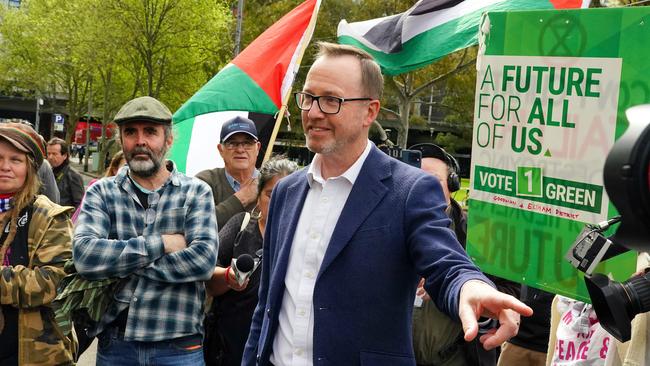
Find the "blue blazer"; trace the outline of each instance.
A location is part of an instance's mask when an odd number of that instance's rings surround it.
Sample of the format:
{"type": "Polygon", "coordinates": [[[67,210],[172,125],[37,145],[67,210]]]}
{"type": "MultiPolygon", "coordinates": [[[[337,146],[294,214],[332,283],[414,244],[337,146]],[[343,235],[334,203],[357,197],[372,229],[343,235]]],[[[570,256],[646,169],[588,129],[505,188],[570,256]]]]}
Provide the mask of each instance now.
{"type": "MultiPolygon", "coordinates": [[[[491,284],[470,261],[449,227],[450,222],[445,213],[446,204],[438,179],[386,155],[373,146],[354,185],[334,230],[316,281],[313,298],[314,334],[313,365],[361,365],[386,366],[415,365],[412,346],[411,317],[417,282],[421,276],[426,278],[425,288],[440,309],[457,320],[459,290],[465,281],[476,278],[491,284]]],[[[306,168],[281,180],[274,189],[264,237],[264,259],[258,305],[255,311],[242,365],[268,365],[285,288],[284,282],[294,234],[309,187],[306,175],[306,168]]]]}

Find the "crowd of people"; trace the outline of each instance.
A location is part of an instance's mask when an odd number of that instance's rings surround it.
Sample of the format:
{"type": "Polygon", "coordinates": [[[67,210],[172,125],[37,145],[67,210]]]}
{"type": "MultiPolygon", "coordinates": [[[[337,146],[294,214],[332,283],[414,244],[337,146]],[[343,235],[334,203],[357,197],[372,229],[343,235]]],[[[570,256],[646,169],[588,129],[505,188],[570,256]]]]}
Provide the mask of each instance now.
{"type": "Polygon", "coordinates": [[[72,365],[93,339],[98,338],[96,365],[478,365],[541,364],[547,343],[537,335],[545,330],[548,343],[548,296],[514,283],[482,274],[465,253],[466,214],[449,194],[459,189],[458,162],[434,143],[412,146],[423,153],[421,170],[407,165],[382,153],[368,138],[368,130],[378,114],[384,82],[379,67],[369,54],[349,46],[320,43],[319,53],[295,99],[301,114],[307,146],[316,156],[303,170],[286,158],[276,157],[255,168],[261,146],[254,121],[239,115],[222,124],[218,149],[225,167],[202,171],[192,178],[180,172],[166,156],[174,141],[169,108],[152,97],[138,97],[126,103],[115,116],[122,150],[114,156],[105,175],[84,188],[80,175],[70,165],[70,148],[64,140],[55,138],[46,143],[30,126],[17,123],[0,124],[0,256],[0,300],[0,365],[72,365]],[[244,271],[242,263],[252,259],[252,267],[244,271]],[[500,358],[496,350],[504,344],[500,358]]]}

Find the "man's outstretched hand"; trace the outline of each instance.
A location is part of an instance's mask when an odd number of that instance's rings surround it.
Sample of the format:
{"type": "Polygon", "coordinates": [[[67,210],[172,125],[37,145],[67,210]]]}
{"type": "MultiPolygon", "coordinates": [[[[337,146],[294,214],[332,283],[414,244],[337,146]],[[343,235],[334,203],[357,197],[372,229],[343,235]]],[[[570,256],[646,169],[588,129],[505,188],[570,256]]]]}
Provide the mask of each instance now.
{"type": "Polygon", "coordinates": [[[470,280],[463,284],[460,294],[459,305],[459,316],[463,327],[465,341],[471,341],[478,335],[478,327],[477,318],[486,317],[499,320],[499,327],[490,330],[479,338],[483,346],[487,350],[493,349],[516,335],[518,331],[520,322],[520,315],[531,317],[533,310],[512,296],[500,292],[484,282],[477,280],[470,280]]]}

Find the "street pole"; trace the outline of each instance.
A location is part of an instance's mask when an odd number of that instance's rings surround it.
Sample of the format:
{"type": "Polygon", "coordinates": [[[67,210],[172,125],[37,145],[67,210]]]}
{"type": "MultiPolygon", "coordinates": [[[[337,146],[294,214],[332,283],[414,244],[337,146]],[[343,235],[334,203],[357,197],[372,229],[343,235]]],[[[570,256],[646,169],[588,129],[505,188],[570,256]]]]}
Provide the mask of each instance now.
{"type": "Polygon", "coordinates": [[[244,0],[238,0],[237,17],[236,29],[235,38],[235,44],[234,55],[235,57],[239,54],[240,50],[241,36],[241,32],[243,16],[243,12],[244,0]]]}
{"type": "Polygon", "coordinates": [[[87,121],[86,130],[85,152],[84,159],[84,172],[88,172],[88,159],[90,152],[89,147],[90,149],[90,125],[92,109],[92,75],[89,79],[89,84],[88,107],[87,121]]]}
{"type": "Polygon", "coordinates": [[[36,131],[39,132],[40,116],[40,105],[41,105],[43,101],[39,96],[40,95],[36,94],[36,111],[35,122],[35,126],[34,126],[36,131]]]}

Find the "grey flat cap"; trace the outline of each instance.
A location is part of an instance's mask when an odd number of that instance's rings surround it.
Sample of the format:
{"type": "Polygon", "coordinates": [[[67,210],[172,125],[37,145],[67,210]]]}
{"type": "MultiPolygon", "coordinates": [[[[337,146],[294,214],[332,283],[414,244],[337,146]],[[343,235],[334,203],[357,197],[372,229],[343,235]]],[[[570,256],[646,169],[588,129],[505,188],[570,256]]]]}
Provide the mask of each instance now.
{"type": "Polygon", "coordinates": [[[170,124],[172,119],[172,114],[168,108],[162,103],[156,99],[149,96],[143,96],[129,101],[121,108],[115,116],[114,121],[116,124],[120,125],[127,122],[136,121],[145,121],[163,124],[170,124]]]}

